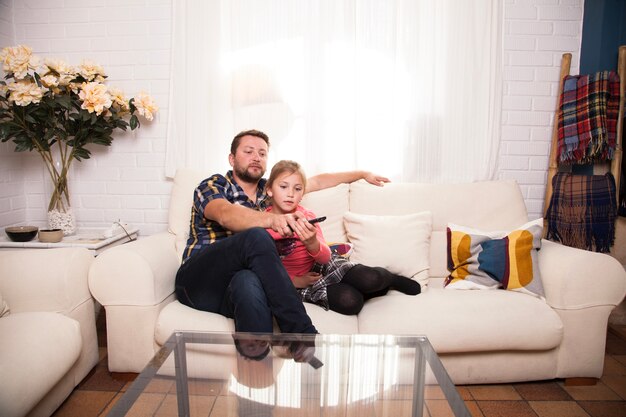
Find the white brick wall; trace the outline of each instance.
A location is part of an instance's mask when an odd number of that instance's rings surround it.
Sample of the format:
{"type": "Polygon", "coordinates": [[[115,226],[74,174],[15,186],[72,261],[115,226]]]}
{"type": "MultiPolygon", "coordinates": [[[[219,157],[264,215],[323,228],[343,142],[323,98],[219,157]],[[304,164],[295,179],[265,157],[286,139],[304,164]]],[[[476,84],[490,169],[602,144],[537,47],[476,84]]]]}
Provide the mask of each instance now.
{"type": "MultiPolygon", "coordinates": [[[[32,46],[39,55],[59,57],[77,65],[85,57],[100,63],[109,75],[109,84],[120,87],[130,96],[144,89],[154,96],[161,109],[154,123],[144,123],[137,132],[116,135],[112,148],[91,147],[93,158],[74,165],[71,175],[72,201],[80,226],[106,226],[118,219],[139,226],[144,236],[165,229],[171,184],[163,175],[168,96],[171,0],[109,0],[105,2],[92,0],[0,0],[0,47],[22,43],[32,46]]],[[[572,73],[577,72],[581,39],[583,0],[509,0],[505,3],[503,117],[498,177],[516,179],[521,185],[531,218],[541,217],[551,130],[561,55],[565,52],[573,52],[572,73]]],[[[0,226],[25,222],[43,225],[45,221],[47,182],[41,163],[35,153],[15,154],[10,144],[0,144],[0,226]]]]}
{"type": "Polygon", "coordinates": [[[548,158],[550,150],[552,126],[556,103],[561,55],[566,52],[573,53],[571,74],[578,74],[578,68],[582,28],[583,0],[509,0],[505,7],[504,38],[504,83],[502,135],[498,174],[498,178],[518,180],[522,188],[530,218],[534,219],[542,216],[548,158]]]}

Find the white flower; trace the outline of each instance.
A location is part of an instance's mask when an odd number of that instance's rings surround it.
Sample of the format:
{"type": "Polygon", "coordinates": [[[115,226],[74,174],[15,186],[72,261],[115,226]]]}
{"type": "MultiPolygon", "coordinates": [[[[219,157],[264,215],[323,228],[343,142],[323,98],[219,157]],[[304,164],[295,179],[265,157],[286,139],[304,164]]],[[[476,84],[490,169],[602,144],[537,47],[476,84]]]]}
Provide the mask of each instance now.
{"type": "Polygon", "coordinates": [[[155,102],[151,96],[144,92],[140,92],[135,99],[133,103],[137,109],[138,113],[150,121],[153,120],[153,114],[158,111],[158,107],[155,102]]]}
{"type": "Polygon", "coordinates": [[[59,84],[59,79],[55,76],[51,74],[49,74],[40,78],[41,81],[44,86],[48,88],[57,87],[59,84]]]}
{"type": "Polygon", "coordinates": [[[113,103],[113,107],[117,108],[120,113],[125,113],[129,112],[129,104],[127,99],[123,91],[117,88],[110,88],[109,93],[112,99],[113,103]]]}
{"type": "Polygon", "coordinates": [[[45,64],[52,73],[58,77],[58,85],[63,86],[69,85],[72,80],[76,77],[76,72],[74,68],[63,61],[60,60],[46,59],[45,64]]]}
{"type": "Polygon", "coordinates": [[[104,111],[109,108],[112,104],[111,96],[107,91],[106,85],[95,82],[81,84],[81,89],[79,93],[79,97],[83,102],[80,107],[91,113],[95,112],[98,116],[104,111]]]}
{"type": "Polygon", "coordinates": [[[18,80],[18,81],[9,83],[7,87],[10,92],[8,99],[11,102],[13,102],[19,106],[26,106],[32,103],[39,103],[43,96],[45,90],[30,80],[18,80]]]}
{"type": "Polygon", "coordinates": [[[3,70],[8,74],[12,74],[16,80],[21,80],[27,75],[29,70],[34,70],[39,64],[38,58],[32,54],[32,48],[24,45],[20,45],[13,47],[5,47],[0,53],[0,60],[3,65],[3,70]]]}
{"type": "Polygon", "coordinates": [[[78,72],[85,80],[90,81],[94,81],[103,82],[106,75],[103,68],[98,64],[88,60],[83,60],[79,67],[78,72]]]}

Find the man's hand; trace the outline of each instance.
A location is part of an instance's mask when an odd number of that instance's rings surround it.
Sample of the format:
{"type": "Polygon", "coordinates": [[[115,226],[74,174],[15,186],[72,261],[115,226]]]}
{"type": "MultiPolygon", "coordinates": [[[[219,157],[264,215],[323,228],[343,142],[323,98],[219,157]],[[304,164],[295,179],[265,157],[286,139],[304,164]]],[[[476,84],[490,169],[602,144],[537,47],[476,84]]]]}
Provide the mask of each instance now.
{"type": "Polygon", "coordinates": [[[369,183],[378,186],[382,186],[385,184],[383,183],[388,183],[391,181],[386,177],[380,176],[370,172],[365,172],[364,175],[363,179],[369,183]]]}
{"type": "Polygon", "coordinates": [[[298,219],[302,219],[306,220],[304,214],[300,212],[295,212],[288,214],[272,214],[272,216],[270,228],[276,232],[282,237],[289,237],[293,235],[294,231],[296,231],[298,219]]]}
{"type": "Polygon", "coordinates": [[[316,283],[322,276],[321,274],[314,272],[308,272],[301,276],[297,276],[293,278],[293,283],[296,288],[306,288],[316,283]]]}

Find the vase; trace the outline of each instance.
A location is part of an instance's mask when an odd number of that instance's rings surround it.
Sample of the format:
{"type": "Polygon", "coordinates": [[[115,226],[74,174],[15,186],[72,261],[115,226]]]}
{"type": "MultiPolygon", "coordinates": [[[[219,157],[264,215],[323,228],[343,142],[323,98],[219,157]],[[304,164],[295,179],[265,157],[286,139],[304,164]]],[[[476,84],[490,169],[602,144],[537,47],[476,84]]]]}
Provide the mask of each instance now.
{"type": "Polygon", "coordinates": [[[70,202],[70,198],[67,175],[69,171],[63,168],[59,162],[55,162],[55,169],[51,171],[52,193],[50,197],[47,216],[48,220],[48,227],[51,229],[61,229],[64,236],[73,235],[76,230],[76,224],[74,214],[70,202]]]}
{"type": "Polygon", "coordinates": [[[75,220],[72,208],[67,206],[65,209],[61,210],[57,209],[49,210],[47,214],[48,220],[48,227],[51,229],[60,229],[63,231],[63,235],[66,236],[74,234],[76,230],[75,220]]]}

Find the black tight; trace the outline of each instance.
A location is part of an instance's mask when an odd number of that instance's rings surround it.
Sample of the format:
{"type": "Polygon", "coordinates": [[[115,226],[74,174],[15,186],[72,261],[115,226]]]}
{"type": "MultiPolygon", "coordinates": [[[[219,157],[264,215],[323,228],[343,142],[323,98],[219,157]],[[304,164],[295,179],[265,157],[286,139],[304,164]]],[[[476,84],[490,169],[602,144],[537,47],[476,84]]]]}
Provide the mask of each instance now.
{"type": "Polygon", "coordinates": [[[357,264],[348,271],[340,283],[334,284],[327,287],[327,294],[330,309],[339,313],[347,315],[354,315],[359,313],[363,306],[365,301],[371,298],[384,295],[392,288],[400,291],[406,294],[415,295],[420,293],[421,289],[419,283],[408,278],[393,274],[383,268],[377,267],[373,267],[357,264]]]}

